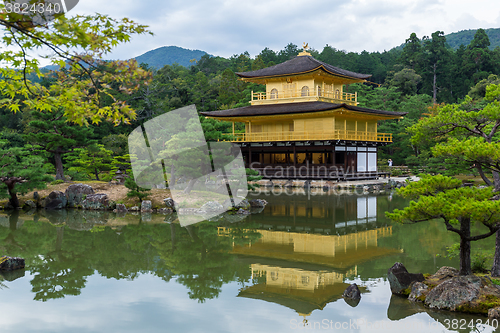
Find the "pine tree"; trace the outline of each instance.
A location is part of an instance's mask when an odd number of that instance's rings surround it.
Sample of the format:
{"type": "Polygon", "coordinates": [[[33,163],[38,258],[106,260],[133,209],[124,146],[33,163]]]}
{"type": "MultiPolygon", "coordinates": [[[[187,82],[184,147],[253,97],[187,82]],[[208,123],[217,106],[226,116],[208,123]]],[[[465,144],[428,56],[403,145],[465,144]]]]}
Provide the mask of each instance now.
{"type": "Polygon", "coordinates": [[[35,188],[42,189],[46,187],[46,182],[52,179],[46,172],[44,167],[45,159],[37,152],[33,150],[31,146],[21,147],[15,147],[3,148],[7,145],[7,141],[0,141],[0,197],[9,197],[9,202],[12,208],[18,208],[20,204],[16,193],[26,193],[35,188]]]}
{"type": "Polygon", "coordinates": [[[53,154],[56,171],[56,179],[64,179],[63,156],[76,148],[83,147],[94,142],[88,138],[93,134],[92,128],[78,125],[68,122],[64,114],[64,110],[60,110],[51,112],[47,111],[42,112],[34,111],[31,114],[33,119],[28,126],[30,131],[26,137],[27,141],[40,146],[46,151],[53,154]]]}

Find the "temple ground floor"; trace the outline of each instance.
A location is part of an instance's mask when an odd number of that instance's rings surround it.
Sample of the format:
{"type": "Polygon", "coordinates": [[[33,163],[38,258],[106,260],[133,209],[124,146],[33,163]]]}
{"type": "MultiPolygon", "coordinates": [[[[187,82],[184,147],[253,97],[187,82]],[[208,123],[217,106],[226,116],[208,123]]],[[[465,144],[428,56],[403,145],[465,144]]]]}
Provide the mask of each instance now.
{"type": "Polygon", "coordinates": [[[257,170],[264,179],[312,179],[339,180],[368,179],[377,179],[382,173],[377,171],[377,153],[380,143],[370,142],[353,142],[336,140],[334,141],[277,142],[237,143],[241,148],[246,168],[257,170]]]}

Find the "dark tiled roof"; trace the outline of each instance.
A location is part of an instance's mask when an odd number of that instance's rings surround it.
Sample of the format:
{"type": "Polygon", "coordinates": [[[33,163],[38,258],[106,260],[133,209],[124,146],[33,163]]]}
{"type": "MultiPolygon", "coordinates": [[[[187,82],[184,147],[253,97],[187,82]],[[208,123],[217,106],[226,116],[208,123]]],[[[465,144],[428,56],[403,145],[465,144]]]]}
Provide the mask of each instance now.
{"type": "Polygon", "coordinates": [[[325,102],[307,102],[289,103],[266,105],[258,105],[248,106],[232,109],[207,112],[199,112],[204,116],[225,118],[223,117],[239,117],[256,116],[279,115],[299,113],[318,112],[343,108],[348,110],[367,113],[371,114],[391,116],[403,116],[407,114],[403,112],[397,112],[371,109],[349,105],[344,103],[336,104],[325,102]]]}
{"type": "Polygon", "coordinates": [[[328,73],[356,79],[367,79],[372,75],[356,73],[333,66],[320,61],[310,56],[298,56],[294,58],[279,64],[259,70],[247,72],[238,72],[237,75],[243,78],[249,78],[268,77],[288,75],[310,72],[320,68],[322,68],[328,73]]]}

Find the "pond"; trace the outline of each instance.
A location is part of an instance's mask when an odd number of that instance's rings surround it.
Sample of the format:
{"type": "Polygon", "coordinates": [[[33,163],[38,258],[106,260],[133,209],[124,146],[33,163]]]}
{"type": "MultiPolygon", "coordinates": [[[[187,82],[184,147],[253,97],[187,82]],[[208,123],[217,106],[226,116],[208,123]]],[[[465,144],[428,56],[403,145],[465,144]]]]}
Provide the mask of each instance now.
{"type": "MultiPolygon", "coordinates": [[[[384,212],[405,206],[408,202],[395,195],[375,194],[263,193],[250,195],[270,202],[261,213],[202,222],[182,228],[172,215],[128,215],[121,217],[109,212],[79,211],[40,211],[32,214],[1,212],[0,217],[0,254],[26,258],[26,270],[0,275],[0,311],[2,315],[2,332],[288,332],[297,331],[388,332],[495,332],[495,323],[484,324],[488,318],[431,310],[391,295],[386,271],[396,262],[402,262],[410,272],[434,273],[442,265],[458,266],[457,260],[445,259],[446,247],[458,241],[455,235],[447,231],[442,223],[430,222],[408,225],[393,224],[385,218],[384,212]],[[362,298],[357,306],[350,306],[341,296],[346,287],[354,282],[361,286],[362,298]]],[[[473,246],[492,247],[493,238],[473,246]]]]}

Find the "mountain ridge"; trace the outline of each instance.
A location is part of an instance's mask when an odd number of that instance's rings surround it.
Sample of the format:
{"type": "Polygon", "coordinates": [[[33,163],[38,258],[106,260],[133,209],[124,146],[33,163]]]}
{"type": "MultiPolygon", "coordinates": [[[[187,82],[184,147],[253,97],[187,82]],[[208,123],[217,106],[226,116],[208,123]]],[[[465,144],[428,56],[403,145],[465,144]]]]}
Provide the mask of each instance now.
{"type": "Polygon", "coordinates": [[[199,50],[193,50],[180,47],[176,46],[163,46],[158,48],[148,51],[134,58],[139,63],[145,63],[154,68],[159,69],[166,65],[171,65],[175,63],[185,67],[190,67],[193,63],[190,61],[194,59],[197,61],[204,55],[209,53],[199,50]]]}

